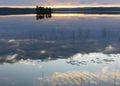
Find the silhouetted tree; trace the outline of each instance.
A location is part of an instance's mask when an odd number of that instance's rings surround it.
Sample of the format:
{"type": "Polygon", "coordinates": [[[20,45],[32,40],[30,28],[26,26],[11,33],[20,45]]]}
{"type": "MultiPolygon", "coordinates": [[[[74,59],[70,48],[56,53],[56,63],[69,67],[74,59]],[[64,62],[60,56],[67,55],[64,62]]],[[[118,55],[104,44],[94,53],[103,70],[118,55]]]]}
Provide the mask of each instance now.
{"type": "Polygon", "coordinates": [[[41,7],[37,6],[36,7],[36,13],[39,14],[51,14],[52,13],[52,9],[51,8],[47,8],[46,6],[46,8],[39,6],[41,7]]]}

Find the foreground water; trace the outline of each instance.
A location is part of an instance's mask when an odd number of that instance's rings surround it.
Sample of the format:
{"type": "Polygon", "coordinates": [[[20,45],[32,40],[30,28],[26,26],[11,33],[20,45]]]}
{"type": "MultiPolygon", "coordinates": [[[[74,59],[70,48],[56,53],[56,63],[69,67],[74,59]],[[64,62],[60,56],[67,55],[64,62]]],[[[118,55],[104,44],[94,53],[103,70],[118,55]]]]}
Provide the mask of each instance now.
{"type": "Polygon", "coordinates": [[[120,15],[100,15],[94,14],[96,15],[72,14],[64,14],[40,15],[36,15],[22,15],[0,16],[0,86],[120,86],[120,45],[120,15]]]}

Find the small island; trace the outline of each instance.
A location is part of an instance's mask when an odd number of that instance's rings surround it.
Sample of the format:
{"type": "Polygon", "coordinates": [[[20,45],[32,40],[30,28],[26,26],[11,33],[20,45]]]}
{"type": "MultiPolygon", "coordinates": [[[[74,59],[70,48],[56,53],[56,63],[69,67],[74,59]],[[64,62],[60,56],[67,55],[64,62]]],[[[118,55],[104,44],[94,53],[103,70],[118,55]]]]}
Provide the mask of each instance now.
{"type": "Polygon", "coordinates": [[[36,14],[51,14],[52,13],[52,9],[51,8],[43,7],[39,6],[41,7],[37,6],[36,7],[36,14]]]}

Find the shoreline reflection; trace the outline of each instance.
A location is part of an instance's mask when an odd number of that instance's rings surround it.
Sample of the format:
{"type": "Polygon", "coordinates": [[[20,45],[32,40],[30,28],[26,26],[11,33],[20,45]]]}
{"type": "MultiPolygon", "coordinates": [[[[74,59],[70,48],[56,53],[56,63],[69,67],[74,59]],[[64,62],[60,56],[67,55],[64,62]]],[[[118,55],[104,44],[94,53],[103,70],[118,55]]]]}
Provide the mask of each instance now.
{"type": "Polygon", "coordinates": [[[31,17],[29,16],[33,17],[31,16],[36,16],[36,20],[47,19],[54,17],[62,17],[60,18],[69,17],[82,17],[80,18],[85,17],[117,17],[115,18],[120,17],[120,14],[91,14],[77,13],[51,13],[49,14],[10,14],[4,15],[0,15],[0,17],[4,17],[2,18],[7,17],[20,17],[18,16],[24,17],[28,17],[26,16],[31,17]]]}

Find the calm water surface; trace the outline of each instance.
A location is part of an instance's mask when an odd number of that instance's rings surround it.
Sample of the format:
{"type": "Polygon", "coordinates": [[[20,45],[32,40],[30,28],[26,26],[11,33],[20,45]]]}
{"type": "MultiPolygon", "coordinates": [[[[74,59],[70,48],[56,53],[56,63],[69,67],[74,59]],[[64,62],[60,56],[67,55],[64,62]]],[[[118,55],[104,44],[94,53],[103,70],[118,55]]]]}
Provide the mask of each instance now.
{"type": "Polygon", "coordinates": [[[0,16],[0,86],[120,86],[120,29],[120,15],[95,15],[73,14],[63,14],[41,15],[36,15],[22,15],[0,16]]]}

